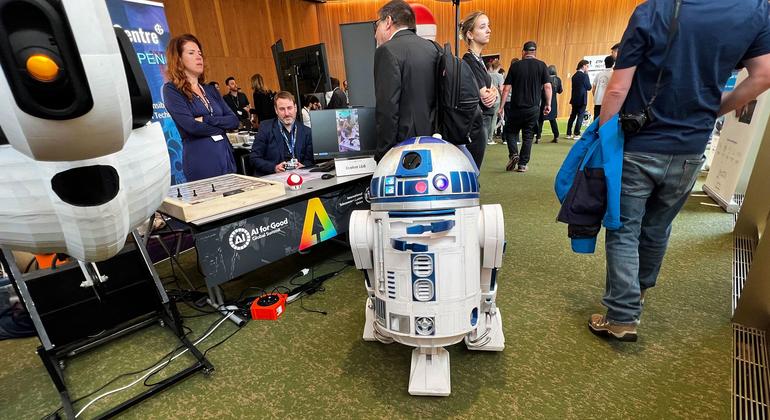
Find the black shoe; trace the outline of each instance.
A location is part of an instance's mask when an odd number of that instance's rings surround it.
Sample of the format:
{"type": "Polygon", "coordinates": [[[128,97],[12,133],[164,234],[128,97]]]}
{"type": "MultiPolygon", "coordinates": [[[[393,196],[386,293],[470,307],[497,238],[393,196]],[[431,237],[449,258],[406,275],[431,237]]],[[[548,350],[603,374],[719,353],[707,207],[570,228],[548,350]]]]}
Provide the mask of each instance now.
{"type": "Polygon", "coordinates": [[[558,143],[558,138],[554,138],[551,142],[552,143],[558,143]]]}

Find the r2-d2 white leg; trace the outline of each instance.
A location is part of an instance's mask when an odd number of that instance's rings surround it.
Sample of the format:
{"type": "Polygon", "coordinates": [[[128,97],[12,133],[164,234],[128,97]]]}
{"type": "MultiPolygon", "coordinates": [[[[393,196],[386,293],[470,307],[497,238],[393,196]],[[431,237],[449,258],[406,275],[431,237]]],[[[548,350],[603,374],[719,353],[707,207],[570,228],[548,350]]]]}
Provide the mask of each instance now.
{"type": "Polygon", "coordinates": [[[367,298],[365,304],[365,323],[363,335],[363,341],[377,341],[374,332],[375,313],[374,304],[371,298],[367,298]]]}
{"type": "Polygon", "coordinates": [[[448,351],[441,347],[418,347],[413,349],[412,353],[410,379],[408,391],[410,395],[439,396],[447,396],[451,393],[450,374],[450,357],[448,351]]]}
{"type": "Polygon", "coordinates": [[[504,351],[505,343],[501,313],[495,304],[497,289],[497,272],[502,263],[503,252],[505,244],[504,237],[503,215],[501,205],[483,205],[479,220],[480,243],[483,250],[480,281],[481,291],[481,313],[477,328],[465,337],[465,343],[469,350],[492,351],[504,351]]]}

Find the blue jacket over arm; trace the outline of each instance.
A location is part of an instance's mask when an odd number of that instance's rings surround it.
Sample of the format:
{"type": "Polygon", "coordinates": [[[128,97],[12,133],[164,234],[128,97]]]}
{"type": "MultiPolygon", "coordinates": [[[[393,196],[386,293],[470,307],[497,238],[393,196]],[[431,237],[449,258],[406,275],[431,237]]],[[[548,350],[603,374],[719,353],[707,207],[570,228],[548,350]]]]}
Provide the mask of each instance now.
{"type": "Polygon", "coordinates": [[[555,192],[562,205],[558,220],[569,224],[569,230],[573,251],[580,253],[593,253],[600,223],[610,230],[615,230],[621,227],[620,216],[620,205],[624,135],[620,127],[618,116],[616,115],[599,128],[597,119],[592,123],[578,142],[573,145],[556,176],[555,183],[555,192]]]}

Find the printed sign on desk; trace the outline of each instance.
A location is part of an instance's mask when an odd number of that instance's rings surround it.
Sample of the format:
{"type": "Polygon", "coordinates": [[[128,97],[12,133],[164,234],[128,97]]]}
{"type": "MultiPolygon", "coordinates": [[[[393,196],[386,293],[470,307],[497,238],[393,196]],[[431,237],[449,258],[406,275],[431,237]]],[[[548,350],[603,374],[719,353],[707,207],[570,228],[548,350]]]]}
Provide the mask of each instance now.
{"type": "Polygon", "coordinates": [[[164,74],[166,66],[165,50],[171,36],[165,14],[163,3],[141,0],[107,0],[107,5],[113,24],[123,28],[134,48],[152,95],[153,107],[153,114],[152,121],[161,123],[166,140],[171,164],[171,184],[177,184],[186,182],[183,172],[182,163],[182,147],[181,137],[162,100],[162,87],[165,82],[164,74]]]}
{"type": "Polygon", "coordinates": [[[218,285],[270,263],[347,232],[350,216],[353,210],[370,208],[365,195],[368,181],[364,180],[347,187],[339,193],[332,193],[295,203],[206,231],[196,235],[196,243],[201,269],[209,286],[218,285]]]}

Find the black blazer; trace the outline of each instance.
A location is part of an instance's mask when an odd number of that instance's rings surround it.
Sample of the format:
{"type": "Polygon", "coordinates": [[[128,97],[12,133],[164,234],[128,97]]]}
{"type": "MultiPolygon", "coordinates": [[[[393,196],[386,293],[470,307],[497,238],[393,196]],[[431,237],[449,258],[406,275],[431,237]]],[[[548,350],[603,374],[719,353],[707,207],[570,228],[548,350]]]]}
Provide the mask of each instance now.
{"type": "MultiPolygon", "coordinates": [[[[475,79],[480,90],[482,87],[490,88],[492,81],[490,76],[485,67],[471,52],[466,52],[462,58],[467,63],[468,63],[473,73],[475,79]]],[[[482,112],[489,113],[493,112],[493,107],[489,108],[485,107],[481,101],[479,102],[482,112]]]]}
{"type": "Polygon", "coordinates": [[[343,91],[339,88],[335,88],[332,92],[332,94],[326,109],[339,109],[348,107],[347,97],[343,91]]]}
{"type": "Polygon", "coordinates": [[[578,106],[585,106],[587,103],[587,92],[591,90],[592,88],[588,74],[581,71],[577,71],[572,77],[572,94],[570,104],[578,106]]]}
{"type": "Polygon", "coordinates": [[[435,44],[418,36],[410,30],[406,29],[396,33],[391,40],[376,49],[374,60],[374,81],[376,101],[376,117],[377,151],[375,158],[378,162],[389,149],[399,142],[411,137],[433,134],[436,111],[435,71],[440,51],[435,44]]]}
{"type": "MultiPolygon", "coordinates": [[[[258,176],[275,173],[275,165],[288,160],[285,140],[281,132],[281,122],[277,119],[269,119],[260,124],[260,129],[255,138],[249,158],[254,174],[258,176]]],[[[314,164],[311,132],[309,128],[300,122],[295,120],[296,137],[295,150],[295,158],[301,162],[304,166],[308,167],[314,164]]]]}
{"type": "Polygon", "coordinates": [[[237,99],[228,93],[223,95],[223,99],[228,106],[239,119],[243,121],[249,121],[249,114],[243,108],[249,106],[249,102],[245,94],[241,92],[237,92],[237,99]]]}

